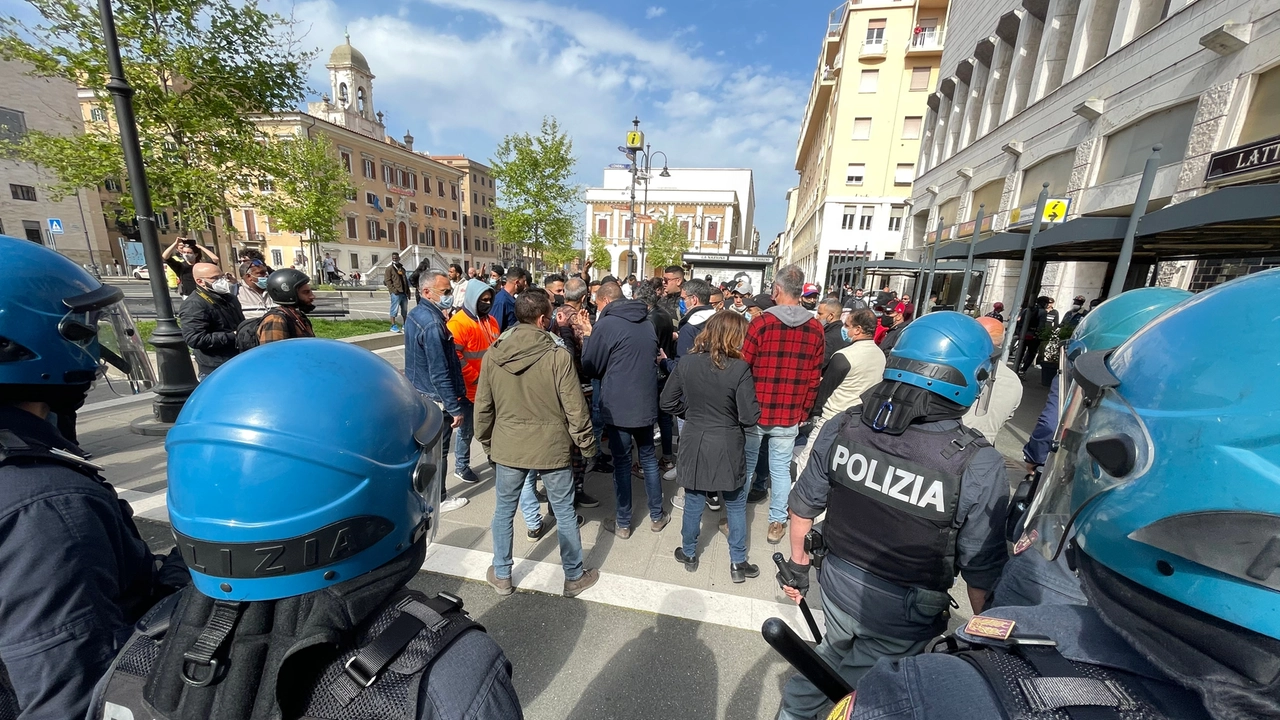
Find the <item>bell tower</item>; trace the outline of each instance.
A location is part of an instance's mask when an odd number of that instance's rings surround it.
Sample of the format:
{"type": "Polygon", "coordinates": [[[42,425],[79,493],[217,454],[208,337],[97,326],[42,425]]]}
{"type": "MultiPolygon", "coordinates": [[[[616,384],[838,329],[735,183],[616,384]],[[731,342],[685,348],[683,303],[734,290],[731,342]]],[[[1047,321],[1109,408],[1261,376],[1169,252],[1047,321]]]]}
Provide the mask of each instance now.
{"type": "Polygon", "coordinates": [[[350,44],[350,34],[346,34],[344,44],[337,46],[332,52],[326,66],[329,71],[332,96],[326,96],[322,103],[309,103],[309,113],[333,123],[379,140],[385,137],[385,128],[375,108],[372,83],[374,76],[364,55],[350,44]]]}

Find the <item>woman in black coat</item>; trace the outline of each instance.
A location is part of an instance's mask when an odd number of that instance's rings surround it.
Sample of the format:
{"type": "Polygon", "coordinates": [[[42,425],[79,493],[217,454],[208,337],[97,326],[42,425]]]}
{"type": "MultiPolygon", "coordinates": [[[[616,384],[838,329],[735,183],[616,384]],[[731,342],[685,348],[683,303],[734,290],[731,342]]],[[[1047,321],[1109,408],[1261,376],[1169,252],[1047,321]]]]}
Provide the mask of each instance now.
{"type": "Polygon", "coordinates": [[[744,429],[756,424],[760,416],[750,367],[740,357],[748,323],[740,314],[722,311],[714,314],[696,339],[692,352],[679,362],[661,394],[661,409],[685,419],[680,438],[680,452],[677,458],[677,477],[686,491],[683,510],[682,547],[675,550],[675,558],[692,570],[697,566],[697,545],[707,493],[720,493],[727,513],[731,579],[737,584],[759,574],[758,567],[747,562],[746,539],[745,437],[744,429]]]}

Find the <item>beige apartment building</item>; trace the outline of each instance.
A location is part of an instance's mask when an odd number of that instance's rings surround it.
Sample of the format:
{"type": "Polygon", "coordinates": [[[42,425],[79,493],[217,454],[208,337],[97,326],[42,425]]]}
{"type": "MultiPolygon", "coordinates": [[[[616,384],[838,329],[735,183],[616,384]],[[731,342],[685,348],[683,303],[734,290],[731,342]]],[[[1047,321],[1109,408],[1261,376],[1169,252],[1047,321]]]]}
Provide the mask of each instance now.
{"type": "MultiPolygon", "coordinates": [[[[0,234],[26,239],[54,249],[81,265],[97,265],[102,268],[122,260],[121,250],[113,242],[103,218],[98,193],[94,188],[83,189],[71,196],[55,200],[46,189],[58,179],[48,170],[16,158],[0,156],[0,197],[0,234]],[[53,229],[61,229],[61,233],[51,232],[51,218],[53,229]]],[[[0,138],[17,141],[29,130],[68,135],[83,132],[83,126],[75,121],[79,115],[75,86],[57,79],[33,77],[27,74],[28,65],[0,60],[0,138]]]]}
{"type": "Polygon", "coordinates": [[[788,192],[788,227],[778,240],[779,264],[799,264],[817,283],[833,285],[833,264],[866,253],[872,260],[891,259],[898,251],[909,202],[928,99],[936,81],[948,19],[948,0],[866,0],[842,3],[830,14],[797,144],[795,167],[800,176],[798,186],[788,192]]]}
{"type": "Polygon", "coordinates": [[[461,155],[433,155],[432,160],[464,172],[460,182],[460,192],[462,227],[462,240],[464,257],[463,264],[464,269],[491,265],[499,261],[499,252],[492,213],[496,200],[495,184],[488,166],[461,155]]]}

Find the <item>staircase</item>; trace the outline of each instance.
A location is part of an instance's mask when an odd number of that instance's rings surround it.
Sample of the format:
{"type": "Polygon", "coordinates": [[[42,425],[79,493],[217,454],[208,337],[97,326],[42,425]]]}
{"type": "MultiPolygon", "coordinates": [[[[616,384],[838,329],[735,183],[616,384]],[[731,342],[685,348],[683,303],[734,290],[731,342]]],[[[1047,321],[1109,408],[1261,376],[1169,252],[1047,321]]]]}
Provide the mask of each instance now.
{"type": "MultiPolygon", "coordinates": [[[[448,270],[448,261],[433,248],[420,245],[410,245],[404,250],[398,251],[401,257],[401,263],[410,274],[424,258],[429,261],[429,267],[444,271],[448,270]]],[[[375,287],[383,285],[386,269],[392,263],[389,255],[368,270],[365,277],[365,285],[375,287]]]]}

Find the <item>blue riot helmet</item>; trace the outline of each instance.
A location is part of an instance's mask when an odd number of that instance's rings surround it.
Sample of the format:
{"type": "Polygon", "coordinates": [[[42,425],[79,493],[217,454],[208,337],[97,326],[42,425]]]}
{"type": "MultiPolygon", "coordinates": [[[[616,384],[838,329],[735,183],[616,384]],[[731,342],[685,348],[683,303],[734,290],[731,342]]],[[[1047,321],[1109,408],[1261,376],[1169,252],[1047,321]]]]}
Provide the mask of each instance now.
{"type": "Polygon", "coordinates": [[[1063,355],[1064,361],[1069,362],[1085,351],[1115,348],[1164,311],[1192,296],[1190,292],[1178,288],[1158,287],[1150,287],[1129,290],[1100,304],[1080,321],[1067,344],[1063,355]]]}
{"type": "Polygon", "coordinates": [[[307,338],[267,344],[231,359],[197,387],[168,435],[168,510],[179,549],[191,571],[196,590],[215,599],[242,601],[274,600],[320,590],[379,568],[433,534],[441,492],[443,414],[387,362],[363,348],[337,341],[307,338]],[[341,411],[314,412],[316,387],[340,387],[341,411]]]}
{"type": "Polygon", "coordinates": [[[149,366],[141,340],[123,301],[122,290],[103,284],[78,265],[54,251],[27,240],[0,236],[0,258],[4,258],[7,274],[6,282],[0,285],[0,385],[45,386],[51,388],[87,385],[105,371],[104,360],[127,374],[144,371],[149,376],[149,366]]]}
{"type": "Polygon", "coordinates": [[[1131,599],[1153,594],[1208,617],[1280,640],[1280,467],[1280,353],[1280,320],[1272,301],[1280,292],[1280,270],[1271,270],[1228,282],[1180,303],[1111,352],[1087,352],[1076,359],[1072,376],[1077,385],[1064,416],[1064,439],[1027,526],[1047,556],[1060,551],[1063,538],[1073,533],[1078,556],[1127,582],[1131,599]],[[1229,351],[1216,344],[1221,336],[1231,337],[1229,351]]]}
{"type": "Polygon", "coordinates": [[[992,375],[994,346],[987,331],[971,317],[955,311],[940,311],[927,314],[913,321],[905,328],[888,356],[883,378],[918,387],[964,407],[969,407],[976,401],[982,388],[992,375]]]}

